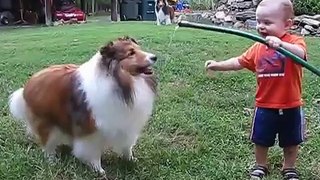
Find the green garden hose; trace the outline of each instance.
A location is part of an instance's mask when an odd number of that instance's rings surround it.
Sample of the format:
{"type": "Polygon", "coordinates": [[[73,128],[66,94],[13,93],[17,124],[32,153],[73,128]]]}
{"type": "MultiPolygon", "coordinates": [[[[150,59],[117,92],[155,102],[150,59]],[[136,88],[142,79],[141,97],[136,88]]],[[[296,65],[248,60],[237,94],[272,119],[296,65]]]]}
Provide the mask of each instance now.
{"type": "MultiPolygon", "coordinates": [[[[232,34],[244,37],[264,44],[267,45],[267,44],[266,40],[261,37],[242,31],[234,29],[224,28],[226,27],[221,27],[210,25],[203,24],[186,21],[182,21],[178,22],[178,24],[179,27],[186,27],[199,29],[206,30],[215,31],[225,33],[232,34]]],[[[292,53],[285,49],[281,47],[276,50],[278,51],[284,55],[292,59],[296,62],[300,64],[304,67],[312,72],[317,75],[320,76],[320,70],[313,66],[308,63],[304,60],[292,53]]]]}

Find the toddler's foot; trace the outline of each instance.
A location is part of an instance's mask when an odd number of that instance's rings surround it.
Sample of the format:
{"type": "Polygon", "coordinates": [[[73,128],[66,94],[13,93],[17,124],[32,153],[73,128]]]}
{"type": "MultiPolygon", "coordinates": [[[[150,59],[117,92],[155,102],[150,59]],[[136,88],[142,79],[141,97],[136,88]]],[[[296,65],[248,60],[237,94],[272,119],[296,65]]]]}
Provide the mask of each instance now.
{"type": "Polygon", "coordinates": [[[299,176],[297,171],[295,170],[297,169],[291,168],[286,168],[282,170],[281,173],[283,177],[283,180],[299,180],[299,176]]]}
{"type": "Polygon", "coordinates": [[[266,167],[258,165],[256,165],[256,167],[255,165],[251,171],[250,176],[250,180],[262,180],[268,173],[268,169],[266,167]]]}

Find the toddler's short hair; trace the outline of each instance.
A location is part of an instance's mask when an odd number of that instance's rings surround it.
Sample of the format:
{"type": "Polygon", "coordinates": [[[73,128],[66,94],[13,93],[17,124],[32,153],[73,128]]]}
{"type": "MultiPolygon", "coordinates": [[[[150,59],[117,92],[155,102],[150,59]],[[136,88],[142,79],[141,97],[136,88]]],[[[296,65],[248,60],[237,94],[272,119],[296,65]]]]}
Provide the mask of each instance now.
{"type": "Polygon", "coordinates": [[[292,0],[262,0],[259,4],[258,6],[263,6],[269,4],[267,3],[272,3],[272,4],[276,3],[281,9],[284,13],[284,17],[282,17],[286,20],[295,18],[294,17],[294,10],[293,5],[291,1],[292,0]]]}

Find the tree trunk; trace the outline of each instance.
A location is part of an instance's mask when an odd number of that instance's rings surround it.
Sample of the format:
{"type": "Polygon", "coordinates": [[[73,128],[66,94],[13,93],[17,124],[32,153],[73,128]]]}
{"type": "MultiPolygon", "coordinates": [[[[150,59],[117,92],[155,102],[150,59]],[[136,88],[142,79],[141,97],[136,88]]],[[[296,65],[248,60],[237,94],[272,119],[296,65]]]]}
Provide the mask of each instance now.
{"type": "Polygon", "coordinates": [[[211,0],[211,10],[213,11],[214,10],[215,2],[214,0],[211,0]]]}
{"type": "Polygon", "coordinates": [[[51,26],[52,24],[52,13],[51,8],[52,6],[50,2],[52,1],[49,0],[45,0],[45,21],[47,26],[51,26]]]}
{"type": "Polygon", "coordinates": [[[85,0],[80,0],[81,11],[82,10],[84,12],[86,12],[85,5],[85,0]]]}
{"type": "Polygon", "coordinates": [[[95,13],[95,0],[92,0],[91,7],[93,16],[95,13]]]}
{"type": "Polygon", "coordinates": [[[118,9],[117,4],[118,4],[117,0],[111,0],[111,21],[118,21],[118,9]]]}

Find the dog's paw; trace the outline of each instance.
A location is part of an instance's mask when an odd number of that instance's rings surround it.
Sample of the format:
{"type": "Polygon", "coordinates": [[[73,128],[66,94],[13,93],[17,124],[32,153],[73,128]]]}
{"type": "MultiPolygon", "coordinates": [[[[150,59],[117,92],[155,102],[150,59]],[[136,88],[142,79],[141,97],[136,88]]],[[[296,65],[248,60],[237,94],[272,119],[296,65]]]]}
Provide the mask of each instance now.
{"type": "Polygon", "coordinates": [[[125,160],[126,161],[132,162],[136,162],[139,160],[133,155],[132,151],[128,152],[130,151],[127,152],[122,154],[121,159],[125,160]]]}
{"type": "Polygon", "coordinates": [[[104,169],[102,168],[98,169],[95,169],[95,172],[99,173],[99,175],[103,175],[101,176],[106,175],[106,173],[104,169]]]}
{"type": "Polygon", "coordinates": [[[132,162],[136,162],[139,160],[134,156],[133,155],[129,157],[125,157],[126,160],[132,162]]]}
{"type": "Polygon", "coordinates": [[[94,172],[98,173],[100,175],[105,175],[106,174],[105,171],[101,166],[102,165],[96,164],[91,164],[91,166],[94,172]]]}

